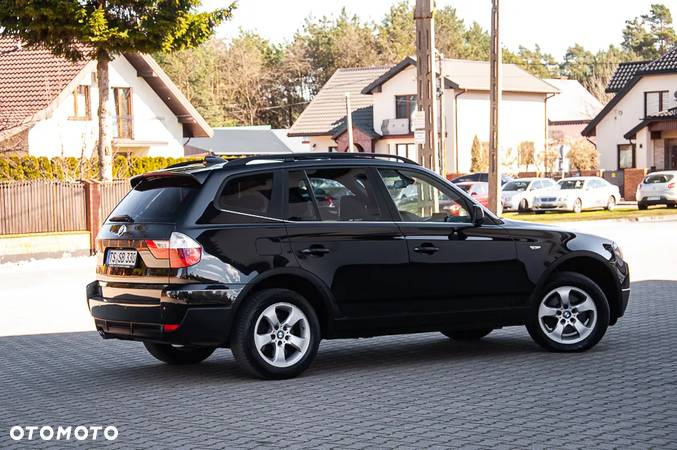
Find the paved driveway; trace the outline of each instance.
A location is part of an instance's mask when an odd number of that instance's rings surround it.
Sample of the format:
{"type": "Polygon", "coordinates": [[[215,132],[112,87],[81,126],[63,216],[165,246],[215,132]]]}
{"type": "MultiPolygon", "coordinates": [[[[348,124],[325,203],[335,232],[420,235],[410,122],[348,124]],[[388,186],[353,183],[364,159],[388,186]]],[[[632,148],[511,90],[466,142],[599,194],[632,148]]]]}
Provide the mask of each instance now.
{"type": "MultiPolygon", "coordinates": [[[[170,367],[155,362],[138,343],[102,340],[93,332],[0,337],[0,431],[0,448],[17,444],[7,436],[11,425],[116,425],[120,436],[111,445],[122,447],[303,447],[365,448],[388,447],[516,447],[579,448],[636,447],[677,448],[677,327],[677,281],[645,281],[633,284],[634,293],[628,314],[593,351],[581,354],[554,354],[539,350],[522,328],[499,330],[479,344],[459,344],[435,334],[324,342],[314,366],[300,379],[272,382],[256,381],[241,376],[229,352],[222,349],[200,366],[170,367]]],[[[93,442],[71,442],[67,445],[91,447],[93,442]]]]}

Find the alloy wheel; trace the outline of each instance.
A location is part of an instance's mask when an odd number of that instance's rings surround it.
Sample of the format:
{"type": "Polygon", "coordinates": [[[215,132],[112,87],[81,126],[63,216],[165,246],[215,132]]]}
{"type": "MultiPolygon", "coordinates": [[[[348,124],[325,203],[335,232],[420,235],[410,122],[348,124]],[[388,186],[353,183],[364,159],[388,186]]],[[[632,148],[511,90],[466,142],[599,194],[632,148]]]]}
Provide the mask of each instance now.
{"type": "Polygon", "coordinates": [[[608,200],[607,205],[607,210],[611,211],[615,209],[616,203],[615,199],[612,195],[608,200]]]}
{"type": "Polygon", "coordinates": [[[574,213],[581,213],[582,209],[582,203],[580,199],[576,199],[574,203],[573,210],[574,213]]]}
{"type": "Polygon", "coordinates": [[[591,296],[582,289],[574,286],[561,286],[546,294],[539,305],[538,316],[538,323],[545,335],[553,341],[562,344],[576,344],[590,336],[594,329],[597,322],[597,308],[591,296]]]}
{"type": "Polygon", "coordinates": [[[254,328],[254,344],[260,356],[269,364],[275,367],[282,368],[292,366],[301,360],[307,352],[310,344],[311,336],[308,318],[300,308],[290,303],[279,302],[269,306],[259,315],[254,328]]]}

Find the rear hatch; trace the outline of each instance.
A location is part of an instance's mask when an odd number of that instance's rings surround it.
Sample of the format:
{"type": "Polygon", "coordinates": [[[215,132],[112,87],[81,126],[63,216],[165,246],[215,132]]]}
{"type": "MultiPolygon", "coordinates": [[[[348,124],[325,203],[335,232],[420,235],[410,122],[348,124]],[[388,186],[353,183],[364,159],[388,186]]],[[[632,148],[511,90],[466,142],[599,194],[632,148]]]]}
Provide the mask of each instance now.
{"type": "Polygon", "coordinates": [[[134,187],[115,208],[103,224],[96,241],[97,257],[97,278],[100,282],[101,295],[105,298],[129,302],[158,302],[162,288],[168,284],[172,273],[166,247],[181,215],[199,191],[200,183],[193,177],[188,174],[174,174],[170,172],[141,177],[133,180],[134,187]]]}
{"type": "Polygon", "coordinates": [[[641,187],[641,191],[644,196],[649,198],[649,200],[658,200],[661,196],[669,194],[677,191],[677,185],[672,174],[649,174],[643,181],[641,187]]]}

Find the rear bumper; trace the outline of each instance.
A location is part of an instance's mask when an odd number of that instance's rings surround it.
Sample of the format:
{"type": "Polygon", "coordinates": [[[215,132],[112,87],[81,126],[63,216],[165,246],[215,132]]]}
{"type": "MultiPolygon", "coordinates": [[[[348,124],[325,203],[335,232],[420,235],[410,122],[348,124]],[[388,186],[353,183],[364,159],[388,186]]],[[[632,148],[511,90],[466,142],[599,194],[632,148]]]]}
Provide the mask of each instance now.
{"type": "MultiPolygon", "coordinates": [[[[242,288],[238,286],[208,285],[195,284],[174,286],[168,285],[161,288],[159,296],[130,296],[120,295],[109,299],[102,295],[102,282],[96,281],[87,285],[86,291],[88,307],[94,319],[97,330],[103,338],[113,338],[130,340],[149,341],[185,345],[189,344],[219,346],[227,345],[234,313],[234,302],[242,288]],[[170,330],[164,325],[172,325],[170,330]]],[[[158,292],[157,285],[148,288],[148,292],[158,292]]],[[[115,290],[124,291],[121,287],[117,286],[115,290]]],[[[139,293],[138,284],[134,292],[139,293]]]]}
{"type": "Polygon", "coordinates": [[[643,204],[650,205],[668,205],[677,204],[677,196],[667,195],[653,196],[646,194],[642,194],[638,202],[643,204]]]}

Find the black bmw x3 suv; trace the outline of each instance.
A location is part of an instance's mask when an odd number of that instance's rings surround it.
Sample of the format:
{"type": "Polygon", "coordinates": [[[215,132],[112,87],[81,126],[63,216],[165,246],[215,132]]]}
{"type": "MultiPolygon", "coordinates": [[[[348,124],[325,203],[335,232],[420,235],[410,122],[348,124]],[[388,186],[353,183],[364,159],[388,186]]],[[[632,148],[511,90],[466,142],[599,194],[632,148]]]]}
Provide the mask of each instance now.
{"type": "Polygon", "coordinates": [[[171,365],[202,362],[218,347],[230,348],[242,369],[261,378],[288,378],[300,374],[313,362],[321,339],[327,339],[438,331],[454,340],[476,340],[503,326],[524,325],[537,344],[554,351],[584,351],[594,346],[625,311],[629,296],[629,269],[618,246],[611,240],[553,227],[499,219],[451,183],[411,161],[388,155],[334,153],[245,158],[227,161],[216,157],[134,177],[131,190],[105,221],[97,239],[97,280],[87,286],[87,302],[102,337],[142,341],[152,356],[171,365]]]}

